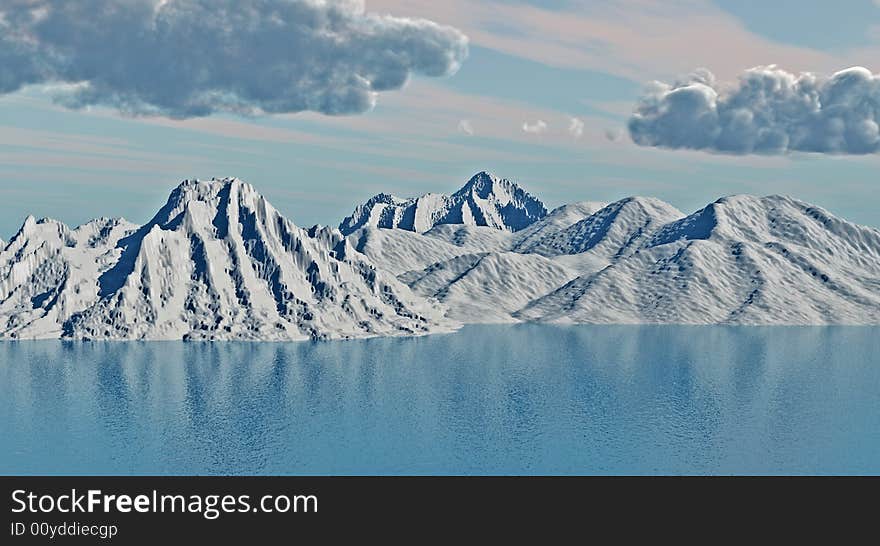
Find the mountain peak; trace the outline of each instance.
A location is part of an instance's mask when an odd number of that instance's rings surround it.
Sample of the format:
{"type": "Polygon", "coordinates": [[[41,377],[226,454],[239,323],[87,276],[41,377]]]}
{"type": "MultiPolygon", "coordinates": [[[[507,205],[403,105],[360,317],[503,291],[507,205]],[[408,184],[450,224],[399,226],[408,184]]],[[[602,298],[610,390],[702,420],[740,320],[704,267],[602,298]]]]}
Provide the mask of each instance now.
{"type": "Polygon", "coordinates": [[[250,185],[236,178],[182,181],[171,193],[167,202],[149,223],[115,241],[96,280],[95,298],[62,324],[63,337],[143,339],[315,339],[420,334],[454,327],[434,304],[417,298],[391,275],[378,270],[350,248],[337,230],[317,227],[305,231],[286,219],[250,185]]]}
{"type": "Polygon", "coordinates": [[[10,242],[21,242],[31,238],[57,241],[63,244],[71,244],[72,237],[70,228],[65,224],[57,220],[45,217],[37,219],[32,215],[28,215],[23,222],[17,233],[13,237],[10,242]]]}
{"type": "Polygon", "coordinates": [[[167,226],[183,219],[186,214],[192,214],[192,208],[205,208],[209,212],[221,213],[227,209],[232,201],[243,200],[258,202],[265,201],[263,197],[255,190],[253,186],[235,177],[213,178],[209,180],[187,179],[181,182],[170,194],[166,203],[147,225],[151,226],[157,224],[161,226],[167,226]]]}
{"type": "Polygon", "coordinates": [[[379,194],[356,208],[352,214],[341,222],[340,229],[346,236],[365,226],[401,229],[423,233],[438,225],[447,224],[492,228],[503,231],[519,231],[547,215],[547,209],[543,203],[510,180],[498,177],[486,171],[481,171],[471,177],[463,187],[451,195],[429,193],[417,198],[402,200],[386,194],[379,194]]]}
{"type": "Polygon", "coordinates": [[[494,195],[499,198],[508,196],[519,191],[527,195],[529,195],[515,183],[508,179],[500,178],[487,171],[481,171],[471,177],[463,187],[453,194],[453,196],[464,196],[470,194],[482,199],[487,199],[490,195],[494,195]]]}
{"type": "Polygon", "coordinates": [[[209,201],[214,199],[222,192],[234,189],[239,191],[256,193],[256,190],[249,184],[235,177],[227,177],[223,178],[211,178],[210,180],[192,179],[184,179],[172,192],[169,199],[174,199],[180,202],[187,200],[204,201],[209,201]]]}
{"type": "MultiPolygon", "coordinates": [[[[500,182],[502,180],[487,171],[480,171],[471,177],[462,188],[455,192],[455,195],[471,192],[485,193],[492,191],[496,183],[500,182]]],[[[512,184],[507,179],[503,181],[512,184]]]]}

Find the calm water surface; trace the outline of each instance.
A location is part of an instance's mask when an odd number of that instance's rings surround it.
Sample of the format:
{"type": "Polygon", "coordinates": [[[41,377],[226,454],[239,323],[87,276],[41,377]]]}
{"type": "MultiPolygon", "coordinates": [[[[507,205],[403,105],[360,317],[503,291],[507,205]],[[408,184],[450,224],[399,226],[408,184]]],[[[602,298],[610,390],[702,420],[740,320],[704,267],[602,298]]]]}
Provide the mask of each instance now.
{"type": "Polygon", "coordinates": [[[525,474],[880,473],[880,327],[807,328],[580,326],[507,325],[469,327],[456,334],[419,338],[317,343],[118,343],[0,342],[0,474],[525,474]]]}

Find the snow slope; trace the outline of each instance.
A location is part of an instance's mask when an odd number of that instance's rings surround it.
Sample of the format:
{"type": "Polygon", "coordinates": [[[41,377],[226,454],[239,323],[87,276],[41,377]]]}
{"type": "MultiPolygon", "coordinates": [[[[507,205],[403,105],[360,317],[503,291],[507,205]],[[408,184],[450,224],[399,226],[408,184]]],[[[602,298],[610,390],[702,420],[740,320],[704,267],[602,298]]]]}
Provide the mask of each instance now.
{"type": "Polygon", "coordinates": [[[571,270],[548,259],[534,254],[529,255],[506,252],[491,252],[489,253],[465,254],[452,259],[434,264],[421,271],[411,271],[400,276],[416,293],[441,301],[450,308],[449,316],[464,322],[510,322],[515,320],[512,314],[534,300],[552,291],[575,276],[571,270]]]}
{"type": "Polygon", "coordinates": [[[564,205],[554,209],[546,216],[516,234],[515,249],[524,251],[535,246],[539,241],[555,233],[591,216],[608,205],[607,203],[592,201],[583,201],[564,205]]]}
{"type": "Polygon", "coordinates": [[[517,239],[518,234],[489,227],[449,224],[442,224],[435,226],[423,235],[446,242],[455,246],[467,249],[474,249],[484,251],[500,251],[509,249],[514,246],[517,239]]]}
{"type": "Polygon", "coordinates": [[[370,226],[358,230],[347,238],[354,249],[363,254],[374,264],[393,275],[397,275],[415,269],[420,270],[434,263],[454,258],[469,250],[471,246],[465,249],[436,238],[404,230],[394,229],[383,229],[370,226]]]}
{"type": "Polygon", "coordinates": [[[385,228],[394,228],[423,233],[440,224],[459,224],[467,226],[484,226],[505,231],[519,231],[548,214],[546,207],[537,199],[520,188],[510,180],[501,179],[484,171],[475,175],[459,190],[451,195],[431,193],[416,198],[404,199],[388,194],[379,194],[356,208],[353,213],[342,221],[339,227],[343,234],[348,235],[366,226],[385,228]]]}
{"type": "Polygon", "coordinates": [[[609,259],[623,256],[635,250],[657,229],[684,216],[680,211],[658,199],[638,197],[630,197],[605,206],[586,218],[537,240],[525,242],[516,246],[518,251],[550,256],[578,254],[589,251],[596,255],[609,259]]]}
{"type": "Polygon", "coordinates": [[[336,230],[328,228],[301,229],[283,217],[249,185],[233,178],[216,181],[186,181],[173,191],[166,204],[149,223],[135,230],[90,223],[72,232],[58,222],[28,220],[0,259],[0,276],[3,280],[1,316],[5,323],[4,337],[59,337],[83,339],[244,339],[277,340],[342,338],[382,335],[413,335],[454,329],[457,324],[444,318],[438,306],[417,296],[391,275],[376,269],[336,230]],[[95,257],[91,270],[85,265],[95,257]]]}

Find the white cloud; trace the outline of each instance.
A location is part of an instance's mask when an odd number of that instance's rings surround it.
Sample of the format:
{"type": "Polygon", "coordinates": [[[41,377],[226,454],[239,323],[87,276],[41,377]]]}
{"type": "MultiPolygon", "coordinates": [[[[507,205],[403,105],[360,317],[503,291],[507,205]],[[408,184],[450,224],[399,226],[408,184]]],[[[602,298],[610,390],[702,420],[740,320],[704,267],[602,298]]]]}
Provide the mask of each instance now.
{"type": "Polygon", "coordinates": [[[54,0],[15,0],[0,2],[0,94],[14,92],[27,85],[48,83],[81,84],[77,90],[63,92],[60,99],[67,106],[108,105],[129,113],[162,115],[177,118],[206,116],[214,112],[255,113],[279,113],[314,111],[332,115],[360,113],[371,109],[379,92],[402,88],[412,73],[441,77],[455,72],[467,55],[467,38],[458,30],[422,19],[365,13],[363,0],[92,0],[85,2],[54,0]]]}
{"type": "Polygon", "coordinates": [[[522,126],[522,130],[527,133],[532,134],[541,134],[545,133],[548,129],[548,124],[544,121],[540,119],[533,123],[524,122],[522,126]]]}
{"type": "Polygon", "coordinates": [[[630,135],[636,144],[656,147],[699,149],[734,154],[779,154],[796,151],[836,154],[864,154],[880,152],[880,77],[861,67],[848,68],[825,78],[809,73],[792,74],[771,65],[744,71],[736,85],[727,87],[717,84],[713,75],[707,70],[697,71],[686,79],[672,84],[658,83],[642,98],[629,122],[630,135]]]}
{"type": "Polygon", "coordinates": [[[569,134],[575,138],[579,138],[583,136],[585,124],[581,119],[574,117],[570,118],[568,130],[569,134]]]}
{"type": "Polygon", "coordinates": [[[475,134],[472,124],[469,120],[460,120],[458,126],[458,131],[466,135],[471,136],[475,134]]]}

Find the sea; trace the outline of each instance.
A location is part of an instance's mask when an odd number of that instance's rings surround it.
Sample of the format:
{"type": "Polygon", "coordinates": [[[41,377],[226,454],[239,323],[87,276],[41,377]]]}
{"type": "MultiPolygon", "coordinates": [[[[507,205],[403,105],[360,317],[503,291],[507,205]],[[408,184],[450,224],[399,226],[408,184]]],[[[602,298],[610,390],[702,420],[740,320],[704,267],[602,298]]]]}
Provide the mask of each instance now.
{"type": "Polygon", "coordinates": [[[468,326],[456,333],[421,337],[297,343],[219,342],[108,342],[18,341],[0,343],[0,474],[29,475],[598,475],[880,474],[880,327],[620,326],[515,324],[468,326]]]}

